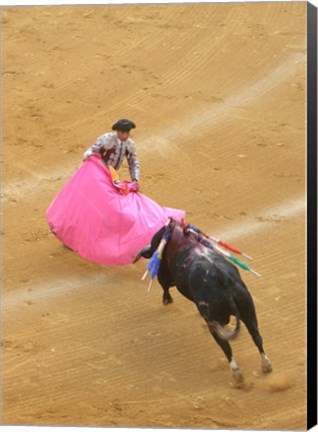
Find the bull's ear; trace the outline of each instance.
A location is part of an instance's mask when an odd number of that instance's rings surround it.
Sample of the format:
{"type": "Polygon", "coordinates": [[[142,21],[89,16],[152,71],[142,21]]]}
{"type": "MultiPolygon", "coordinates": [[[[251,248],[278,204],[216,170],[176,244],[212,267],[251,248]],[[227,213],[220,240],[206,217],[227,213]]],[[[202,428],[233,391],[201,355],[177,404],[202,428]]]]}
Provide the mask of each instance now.
{"type": "Polygon", "coordinates": [[[189,236],[190,234],[190,232],[187,225],[186,224],[183,228],[183,232],[184,236],[189,236]]]}

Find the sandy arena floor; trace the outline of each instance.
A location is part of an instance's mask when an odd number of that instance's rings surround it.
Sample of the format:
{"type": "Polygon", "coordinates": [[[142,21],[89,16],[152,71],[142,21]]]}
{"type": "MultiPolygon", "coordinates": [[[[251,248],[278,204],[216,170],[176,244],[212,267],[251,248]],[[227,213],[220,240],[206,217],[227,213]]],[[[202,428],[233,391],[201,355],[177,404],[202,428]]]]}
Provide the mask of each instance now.
{"type": "MultiPolygon", "coordinates": [[[[305,138],[306,2],[266,3],[226,3],[33,7],[2,8],[2,51],[3,174],[2,201],[3,221],[2,350],[3,424],[251,429],[304,429],[306,425],[305,208],[305,138]],[[132,118],[138,126],[134,133],[142,169],[141,191],[162,205],[186,209],[187,221],[238,246],[254,258],[252,267],[263,275],[259,278],[241,271],[255,301],[265,348],[273,364],[273,373],[265,377],[261,372],[259,355],[244,326],[238,339],[232,343],[235,357],[246,376],[245,390],[232,388],[229,369],[223,353],[211,338],[194,306],[173,289],[174,304],[164,308],[161,302],[162,291],[156,281],[150,294],[141,278],[145,270],[145,261],[125,267],[105,267],[90,263],[64,248],[48,230],[44,211],[80,163],[85,150],[120,117],[132,118]]],[[[121,178],[128,178],[126,165],[121,171],[121,178]]]]}

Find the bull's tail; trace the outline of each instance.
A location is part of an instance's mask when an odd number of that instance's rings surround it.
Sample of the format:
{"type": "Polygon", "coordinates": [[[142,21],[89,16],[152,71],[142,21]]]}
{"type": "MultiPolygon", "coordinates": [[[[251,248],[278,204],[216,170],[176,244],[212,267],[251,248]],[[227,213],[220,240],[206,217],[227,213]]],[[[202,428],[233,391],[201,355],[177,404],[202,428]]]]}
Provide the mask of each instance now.
{"type": "Polygon", "coordinates": [[[240,320],[238,316],[236,316],[236,325],[234,329],[235,330],[231,330],[222,326],[221,325],[220,323],[214,320],[214,321],[209,322],[209,326],[211,331],[215,332],[220,338],[224,340],[228,340],[236,338],[238,336],[240,329],[240,320]]]}
{"type": "Polygon", "coordinates": [[[223,327],[218,321],[214,320],[212,320],[209,324],[210,330],[215,332],[220,338],[224,340],[228,340],[236,338],[238,336],[240,329],[240,315],[235,302],[231,294],[230,295],[230,304],[236,320],[236,324],[234,329],[232,331],[228,328],[223,327]]]}

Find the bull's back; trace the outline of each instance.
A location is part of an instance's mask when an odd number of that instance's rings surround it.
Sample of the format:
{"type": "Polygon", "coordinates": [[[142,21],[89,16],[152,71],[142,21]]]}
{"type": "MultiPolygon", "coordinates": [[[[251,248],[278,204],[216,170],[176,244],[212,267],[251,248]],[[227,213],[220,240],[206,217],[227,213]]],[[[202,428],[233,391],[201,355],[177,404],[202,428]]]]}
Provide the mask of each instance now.
{"type": "Polygon", "coordinates": [[[214,295],[220,290],[244,290],[245,286],[236,267],[220,255],[206,248],[194,247],[185,249],[179,251],[172,261],[171,271],[173,274],[175,283],[177,287],[184,295],[185,292],[187,297],[191,296],[194,300],[195,295],[203,295],[209,297],[214,295]]]}

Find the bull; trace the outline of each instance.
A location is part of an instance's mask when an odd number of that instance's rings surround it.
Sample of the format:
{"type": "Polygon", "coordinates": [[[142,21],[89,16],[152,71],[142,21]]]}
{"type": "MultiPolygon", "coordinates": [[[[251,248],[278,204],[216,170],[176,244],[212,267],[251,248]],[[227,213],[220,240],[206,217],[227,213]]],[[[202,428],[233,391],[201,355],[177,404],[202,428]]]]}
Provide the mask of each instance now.
{"type": "Polygon", "coordinates": [[[262,339],[258,329],[258,323],[253,299],[241,277],[237,268],[219,253],[199,242],[197,237],[193,235],[186,225],[170,219],[168,224],[155,233],[150,244],[139,251],[133,260],[134,264],[142,257],[149,259],[157,249],[169,224],[170,236],[163,251],[157,276],[159,282],[163,289],[163,304],[168,305],[174,301],[169,291],[171,287],[175,286],[181,294],[194,303],[206,323],[213,338],[223,351],[229,363],[234,385],[238,387],[244,386],[244,374],[234,359],[229,341],[238,335],[241,321],[244,323],[254,342],[261,356],[261,368],[264,373],[272,372],[272,365],[264,350],[262,339]],[[231,330],[227,325],[230,321],[231,316],[235,316],[235,328],[231,330]]]}

